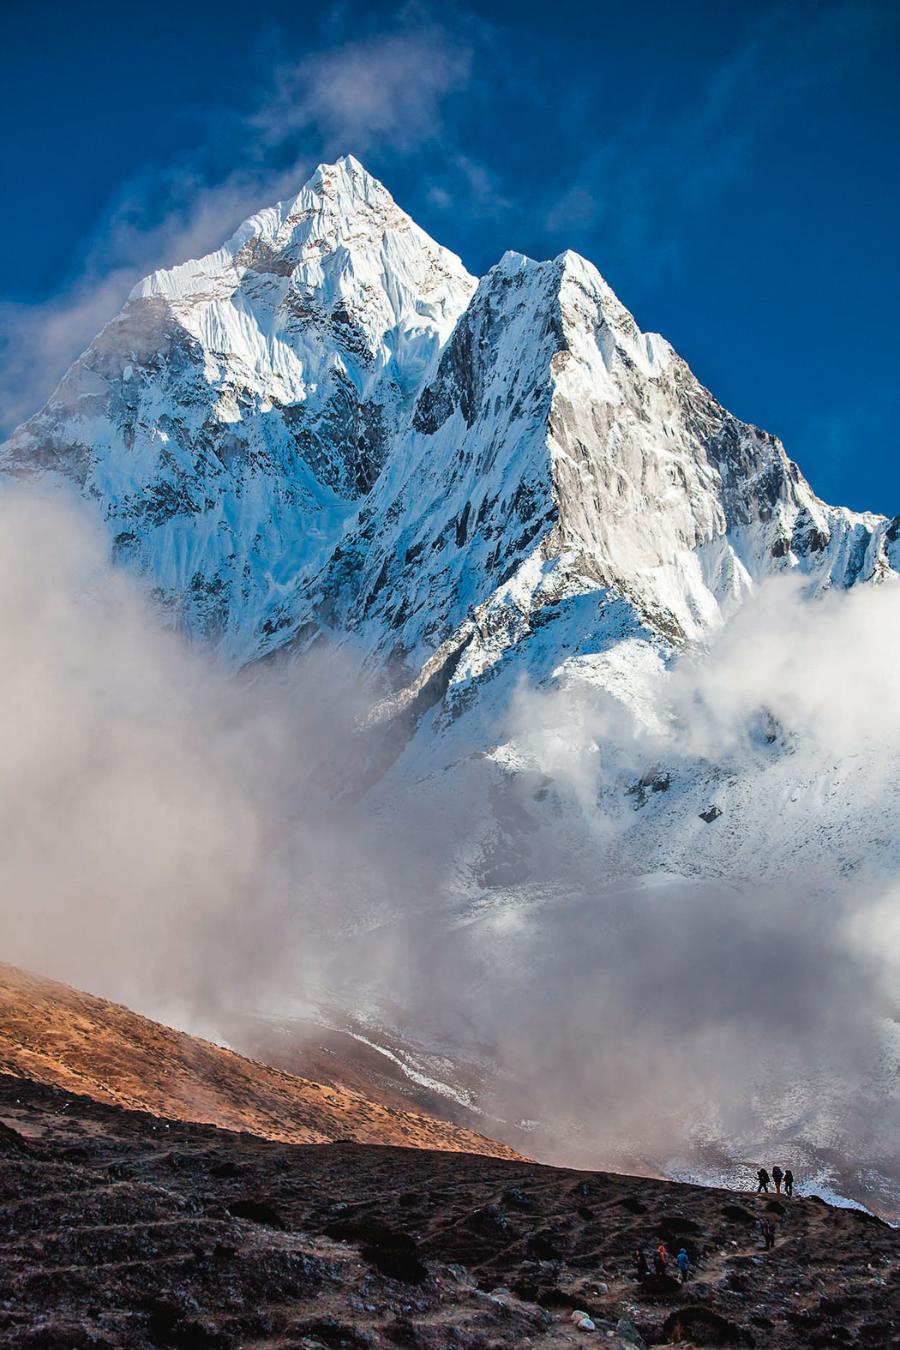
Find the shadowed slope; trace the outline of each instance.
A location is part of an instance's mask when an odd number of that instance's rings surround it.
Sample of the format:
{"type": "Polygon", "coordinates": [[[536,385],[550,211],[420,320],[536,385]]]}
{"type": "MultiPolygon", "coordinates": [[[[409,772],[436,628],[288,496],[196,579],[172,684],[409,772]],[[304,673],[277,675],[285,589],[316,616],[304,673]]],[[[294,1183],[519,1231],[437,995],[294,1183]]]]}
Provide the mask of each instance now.
{"type": "Polygon", "coordinates": [[[725,1345],[785,1350],[803,1346],[896,1346],[899,1342],[898,1233],[868,1214],[834,1209],[814,1197],[776,1198],[470,1155],[346,1143],[307,1148],[153,1118],[0,1074],[0,1251],[0,1344],[42,1350],[155,1350],[163,1346],[212,1350],[266,1346],[477,1350],[586,1344],[571,1318],[577,1308],[594,1320],[598,1343],[620,1350],[656,1345],[725,1345]],[[662,1240],[673,1254],[683,1243],[693,1263],[693,1278],[683,1285],[667,1276],[637,1281],[631,1259],[636,1246],[648,1251],[662,1240]],[[775,1249],[763,1251],[756,1220],[775,1223],[775,1249]]]}

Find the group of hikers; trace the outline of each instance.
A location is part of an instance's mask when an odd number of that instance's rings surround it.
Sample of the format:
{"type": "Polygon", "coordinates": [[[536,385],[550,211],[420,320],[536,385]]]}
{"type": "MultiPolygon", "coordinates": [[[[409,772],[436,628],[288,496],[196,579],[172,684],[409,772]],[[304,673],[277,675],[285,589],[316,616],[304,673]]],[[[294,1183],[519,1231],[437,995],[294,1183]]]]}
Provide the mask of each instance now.
{"type": "MultiPolygon", "coordinates": [[[[658,1277],[668,1276],[671,1263],[677,1268],[682,1284],[688,1280],[692,1262],[686,1250],[683,1246],[674,1258],[674,1262],[669,1253],[665,1243],[661,1241],[652,1255],[652,1273],[658,1277]]],[[[633,1256],[636,1274],[640,1282],[650,1277],[651,1269],[643,1249],[636,1249],[633,1256]]]]}
{"type": "MultiPolygon", "coordinates": [[[[633,1252],[633,1264],[638,1281],[643,1282],[652,1276],[680,1278],[681,1283],[686,1283],[691,1273],[692,1261],[683,1245],[674,1258],[670,1254],[664,1241],[660,1241],[652,1256],[652,1263],[648,1263],[644,1250],[639,1248],[633,1252]]],[[[770,1173],[765,1167],[760,1167],[757,1174],[758,1182],[757,1193],[769,1193],[770,1180],[774,1185],[777,1194],[782,1195],[782,1186],[787,1197],[793,1197],[794,1178],[791,1169],[783,1170],[776,1164],[770,1173]]],[[[760,1218],[756,1225],[767,1251],[775,1247],[775,1226],[769,1218],[760,1218]]]]}
{"type": "Polygon", "coordinates": [[[785,1196],[791,1197],[793,1193],[794,1178],[791,1169],[783,1170],[776,1164],[772,1169],[771,1176],[765,1167],[760,1167],[757,1174],[758,1180],[757,1194],[763,1192],[768,1193],[770,1180],[774,1183],[777,1194],[781,1194],[782,1183],[784,1187],[785,1196]]]}

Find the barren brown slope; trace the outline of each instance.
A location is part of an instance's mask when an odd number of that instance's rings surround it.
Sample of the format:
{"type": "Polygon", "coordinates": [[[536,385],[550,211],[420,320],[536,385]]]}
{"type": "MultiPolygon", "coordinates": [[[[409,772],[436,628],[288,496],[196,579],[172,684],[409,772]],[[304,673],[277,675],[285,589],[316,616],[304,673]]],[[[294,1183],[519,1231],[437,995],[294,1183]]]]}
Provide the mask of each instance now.
{"type": "Polygon", "coordinates": [[[147,1019],[122,1006],[0,963],[0,1070],[110,1103],[145,1111],[173,1120],[206,1123],[286,1142],[313,1143],[348,1140],[516,1158],[515,1152],[472,1131],[417,1113],[386,1106],[348,1089],[320,1084],[255,1062],[223,1048],[147,1019]]]}

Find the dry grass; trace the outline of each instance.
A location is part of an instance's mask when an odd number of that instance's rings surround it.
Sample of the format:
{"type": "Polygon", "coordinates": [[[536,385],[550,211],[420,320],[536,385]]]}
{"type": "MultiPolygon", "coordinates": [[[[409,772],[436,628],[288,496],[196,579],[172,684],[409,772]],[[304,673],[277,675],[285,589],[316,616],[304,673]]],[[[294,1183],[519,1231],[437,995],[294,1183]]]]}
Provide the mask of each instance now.
{"type": "Polygon", "coordinates": [[[0,1070],[91,1097],[97,1101],[149,1112],[167,1119],[203,1123],[292,1143],[321,1143],[340,1139],[515,1158],[515,1151],[464,1128],[422,1114],[384,1105],[348,1088],[322,1084],[249,1060],[231,1051],[144,1018],[125,1007],[0,964],[0,1070]]]}

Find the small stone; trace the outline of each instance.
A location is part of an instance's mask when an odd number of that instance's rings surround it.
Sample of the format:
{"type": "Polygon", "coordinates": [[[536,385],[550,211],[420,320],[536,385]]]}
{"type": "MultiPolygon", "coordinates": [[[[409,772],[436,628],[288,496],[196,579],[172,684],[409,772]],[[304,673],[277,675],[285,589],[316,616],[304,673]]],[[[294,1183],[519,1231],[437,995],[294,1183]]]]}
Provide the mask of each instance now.
{"type": "Polygon", "coordinates": [[[616,1333],[621,1340],[632,1346],[640,1348],[645,1346],[644,1340],[634,1323],[624,1318],[620,1318],[616,1327],[616,1333]]]}

